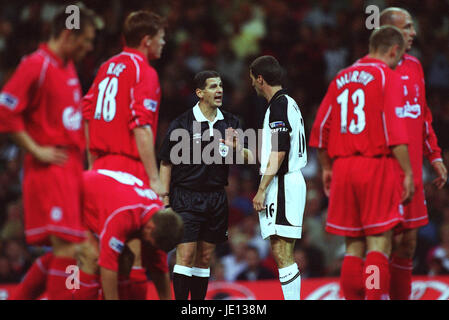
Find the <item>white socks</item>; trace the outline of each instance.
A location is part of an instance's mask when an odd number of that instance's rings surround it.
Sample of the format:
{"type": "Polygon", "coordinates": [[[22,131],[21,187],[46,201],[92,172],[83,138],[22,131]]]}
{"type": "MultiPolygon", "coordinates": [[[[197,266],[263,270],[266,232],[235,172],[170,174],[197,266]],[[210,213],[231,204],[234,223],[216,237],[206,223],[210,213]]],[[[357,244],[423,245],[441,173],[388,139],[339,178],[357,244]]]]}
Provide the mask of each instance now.
{"type": "Polygon", "coordinates": [[[210,268],[204,269],[205,268],[192,267],[191,270],[192,270],[191,272],[192,276],[200,277],[205,278],[209,278],[210,276],[210,268]]]}
{"type": "Polygon", "coordinates": [[[296,263],[293,263],[292,265],[279,269],[279,278],[281,285],[285,301],[286,300],[300,300],[301,278],[300,274],[299,269],[296,263]]]}
{"type": "Polygon", "coordinates": [[[176,273],[187,276],[187,277],[191,277],[192,275],[192,268],[185,266],[179,265],[175,264],[177,265],[174,265],[173,273],[176,273]]]}

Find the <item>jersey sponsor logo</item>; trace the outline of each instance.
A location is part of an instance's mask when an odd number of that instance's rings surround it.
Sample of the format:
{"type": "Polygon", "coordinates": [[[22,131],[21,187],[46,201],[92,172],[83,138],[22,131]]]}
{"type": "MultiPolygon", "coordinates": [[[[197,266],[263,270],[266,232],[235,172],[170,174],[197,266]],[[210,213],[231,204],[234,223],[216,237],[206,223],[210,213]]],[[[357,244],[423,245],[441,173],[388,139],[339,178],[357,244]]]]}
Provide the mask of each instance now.
{"type": "Polygon", "coordinates": [[[410,118],[414,119],[418,118],[421,114],[421,106],[418,104],[412,104],[412,105],[408,102],[402,107],[396,107],[395,110],[397,117],[402,118],[410,118]]]}
{"type": "Polygon", "coordinates": [[[76,110],[72,107],[71,106],[66,108],[63,112],[62,119],[64,127],[68,130],[75,131],[80,129],[81,128],[82,116],[81,112],[76,110]]]}
{"type": "Polygon", "coordinates": [[[282,132],[287,132],[288,130],[287,125],[282,121],[276,121],[268,124],[271,129],[271,133],[282,132]]]}
{"type": "Polygon", "coordinates": [[[63,215],[62,209],[59,207],[53,207],[50,212],[50,216],[53,221],[57,222],[61,220],[63,215]]]}
{"type": "Polygon", "coordinates": [[[8,109],[13,110],[15,109],[18,103],[18,98],[8,93],[1,93],[0,96],[0,105],[6,106],[8,109]]]}
{"type": "Polygon", "coordinates": [[[154,112],[156,112],[157,106],[157,101],[150,99],[144,99],[143,102],[143,106],[148,110],[154,112]]]}
{"type": "Polygon", "coordinates": [[[228,154],[229,150],[229,146],[226,145],[222,142],[220,142],[219,145],[219,152],[222,157],[226,157],[228,154]]]}
{"type": "Polygon", "coordinates": [[[109,241],[109,246],[110,248],[118,253],[121,253],[123,251],[124,247],[124,243],[116,238],[115,237],[111,237],[111,239],[109,241]]]}
{"type": "Polygon", "coordinates": [[[277,121],[273,122],[269,124],[270,128],[274,129],[275,128],[287,127],[286,126],[286,124],[282,121],[277,121]]]}

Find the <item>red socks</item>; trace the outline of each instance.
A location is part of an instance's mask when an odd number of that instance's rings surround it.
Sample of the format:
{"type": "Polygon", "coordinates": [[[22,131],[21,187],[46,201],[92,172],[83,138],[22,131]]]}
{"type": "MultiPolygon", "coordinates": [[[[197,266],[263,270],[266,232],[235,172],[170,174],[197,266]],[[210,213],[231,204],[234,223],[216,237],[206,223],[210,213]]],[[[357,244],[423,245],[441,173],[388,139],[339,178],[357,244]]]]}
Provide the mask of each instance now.
{"type": "Polygon", "coordinates": [[[390,264],[390,296],[392,300],[410,300],[411,290],[412,274],[413,264],[412,259],[400,258],[393,254],[390,264]]]}
{"type": "Polygon", "coordinates": [[[73,300],[73,294],[75,290],[67,287],[67,284],[74,284],[74,281],[68,278],[74,275],[66,272],[66,268],[70,265],[77,265],[76,259],[69,258],[63,257],[57,257],[55,255],[51,261],[47,279],[47,292],[49,300],[73,300]]]}
{"type": "Polygon", "coordinates": [[[47,276],[50,265],[54,255],[50,252],[36,259],[36,260],[28,271],[25,277],[16,289],[10,298],[12,300],[34,300],[38,298],[44,293],[46,288],[47,276]]]}
{"type": "Polygon", "coordinates": [[[390,281],[389,262],[388,257],[383,253],[376,251],[370,251],[366,257],[364,269],[364,280],[366,299],[369,300],[385,300],[389,299],[389,289],[390,281]]]}
{"type": "Polygon", "coordinates": [[[340,283],[344,296],[346,300],[365,300],[365,286],[363,274],[364,268],[364,262],[362,258],[350,255],[346,255],[344,258],[341,270],[340,283]]]}

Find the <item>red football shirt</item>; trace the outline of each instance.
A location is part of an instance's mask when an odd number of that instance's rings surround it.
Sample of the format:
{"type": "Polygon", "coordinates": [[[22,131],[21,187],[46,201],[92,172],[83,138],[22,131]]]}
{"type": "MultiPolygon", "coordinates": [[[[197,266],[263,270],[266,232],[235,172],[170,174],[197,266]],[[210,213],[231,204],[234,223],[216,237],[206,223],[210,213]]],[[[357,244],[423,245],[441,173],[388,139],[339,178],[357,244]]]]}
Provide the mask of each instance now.
{"type": "Polygon", "coordinates": [[[0,94],[0,132],[15,132],[25,130],[39,145],[55,145],[76,147],[80,149],[84,149],[84,137],[82,123],[81,90],[75,67],[71,61],[65,63],[49,49],[46,44],[41,44],[38,50],[28,56],[24,57],[12,76],[3,88],[0,94]]]}
{"type": "MultiPolygon", "coordinates": [[[[100,250],[99,265],[108,269],[118,271],[118,258],[123,249],[126,242],[135,237],[139,237],[139,232],[142,227],[151,217],[155,213],[163,207],[163,203],[159,200],[158,196],[139,179],[127,173],[107,170],[100,170],[96,171],[84,171],[84,220],[87,228],[99,236],[100,242],[100,250]]],[[[160,269],[165,272],[166,266],[161,264],[160,269]]],[[[153,254],[158,254],[156,249],[153,254]]]]}
{"type": "Polygon", "coordinates": [[[361,59],[351,66],[339,72],[331,83],[319,109],[311,131],[310,146],[327,149],[331,158],[359,155],[369,157],[387,155],[391,154],[389,146],[408,143],[408,137],[405,128],[404,120],[398,117],[395,112],[396,108],[403,105],[402,97],[397,93],[401,88],[400,77],[384,63],[379,60],[366,57],[361,59]]]}
{"type": "Polygon", "coordinates": [[[432,115],[426,101],[424,75],[420,61],[411,55],[405,54],[395,70],[400,74],[402,82],[401,94],[404,96],[404,104],[396,109],[397,115],[405,120],[409,139],[409,152],[415,179],[422,180],[422,171],[423,153],[427,157],[430,162],[438,160],[442,161],[441,150],[438,145],[436,136],[432,126],[432,115]]]}
{"type": "Polygon", "coordinates": [[[145,56],[137,50],[125,47],[123,51],[102,64],[90,89],[83,99],[83,118],[89,122],[89,149],[94,155],[103,154],[122,154],[136,159],[140,159],[134,136],[132,130],[137,127],[151,125],[154,138],[156,137],[158,118],[158,113],[161,95],[158,76],[154,68],[150,66],[145,56]]]}

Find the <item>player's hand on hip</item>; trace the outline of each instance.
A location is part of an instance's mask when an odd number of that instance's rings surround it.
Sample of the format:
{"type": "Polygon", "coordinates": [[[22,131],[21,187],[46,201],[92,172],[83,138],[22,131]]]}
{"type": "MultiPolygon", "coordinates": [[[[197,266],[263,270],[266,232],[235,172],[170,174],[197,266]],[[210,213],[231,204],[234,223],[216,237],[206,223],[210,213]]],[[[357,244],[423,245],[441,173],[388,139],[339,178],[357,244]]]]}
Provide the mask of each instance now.
{"type": "Polygon", "coordinates": [[[437,187],[439,189],[443,188],[447,181],[447,169],[442,161],[434,161],[432,164],[432,166],[438,177],[437,178],[433,180],[433,182],[437,187]]]}
{"type": "Polygon", "coordinates": [[[403,181],[403,192],[401,202],[403,205],[407,205],[411,201],[414,194],[415,190],[413,175],[413,174],[409,173],[411,174],[406,174],[403,181]]]}
{"type": "Polygon", "coordinates": [[[331,183],[332,175],[332,170],[327,169],[323,169],[322,176],[322,181],[325,195],[328,197],[330,196],[331,183]]]}
{"type": "Polygon", "coordinates": [[[66,152],[63,148],[51,146],[39,146],[33,153],[34,157],[41,162],[49,164],[61,165],[61,166],[67,161],[68,157],[68,156],[66,152]]]}
{"type": "Polygon", "coordinates": [[[265,202],[265,198],[266,192],[262,190],[258,190],[257,194],[256,195],[253,200],[253,205],[254,209],[258,212],[264,210],[266,207],[264,203],[265,202]]]}

